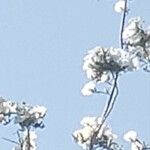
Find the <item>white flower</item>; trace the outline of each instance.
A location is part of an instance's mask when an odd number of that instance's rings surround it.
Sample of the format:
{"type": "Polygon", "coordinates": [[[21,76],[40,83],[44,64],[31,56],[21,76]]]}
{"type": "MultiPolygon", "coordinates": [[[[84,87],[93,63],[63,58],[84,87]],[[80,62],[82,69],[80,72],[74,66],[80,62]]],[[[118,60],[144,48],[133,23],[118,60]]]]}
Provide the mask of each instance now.
{"type": "Polygon", "coordinates": [[[37,135],[34,131],[30,131],[30,139],[32,140],[36,140],[37,139],[37,135]]]}
{"type": "Polygon", "coordinates": [[[89,147],[91,144],[91,138],[92,140],[92,144],[96,144],[96,145],[100,143],[101,147],[106,147],[106,142],[109,148],[114,139],[118,138],[117,137],[114,133],[113,135],[111,128],[107,126],[104,122],[102,126],[101,127],[102,122],[102,118],[101,117],[95,118],[97,117],[85,117],[80,121],[81,125],[83,125],[83,128],[75,131],[73,134],[73,136],[75,140],[79,145],[80,146],[84,149],[89,149],[89,147]]]}
{"type": "Polygon", "coordinates": [[[93,129],[91,127],[87,126],[79,130],[76,130],[73,134],[73,136],[78,143],[83,143],[90,139],[93,134],[93,129]]]}
{"type": "Polygon", "coordinates": [[[84,96],[90,96],[92,93],[93,95],[93,93],[96,89],[96,85],[93,81],[89,81],[91,82],[86,83],[82,89],[81,92],[84,96]]]}
{"type": "Polygon", "coordinates": [[[3,123],[5,119],[5,118],[4,114],[0,114],[0,123],[3,123]]]}
{"type": "Polygon", "coordinates": [[[84,117],[80,122],[81,125],[86,126],[91,126],[95,125],[96,121],[97,118],[95,117],[84,117]]]}
{"type": "Polygon", "coordinates": [[[138,32],[141,27],[141,23],[140,25],[141,21],[141,18],[139,17],[135,17],[137,18],[132,18],[128,21],[128,25],[126,26],[123,32],[123,39],[127,39],[131,37],[137,33],[138,33],[138,32]]]}
{"type": "Polygon", "coordinates": [[[47,109],[43,106],[37,106],[33,107],[33,108],[30,113],[33,114],[31,113],[35,113],[36,118],[43,118],[45,115],[47,111],[47,109]]]}
{"type": "Polygon", "coordinates": [[[86,71],[87,77],[89,79],[93,79],[91,78],[96,77],[96,72],[95,72],[90,68],[89,67],[86,71]]]}
{"type": "Polygon", "coordinates": [[[132,130],[130,131],[128,131],[124,136],[124,140],[129,141],[127,142],[132,142],[137,140],[137,136],[138,136],[136,132],[132,130]]]}
{"type": "Polygon", "coordinates": [[[141,143],[138,141],[131,143],[131,150],[143,150],[143,146],[142,143],[141,143]]]}
{"type": "Polygon", "coordinates": [[[114,5],[114,10],[119,13],[125,10],[125,0],[117,0],[119,1],[115,3],[117,4],[114,5]]]}
{"type": "Polygon", "coordinates": [[[140,62],[138,57],[134,57],[136,58],[131,59],[131,66],[132,70],[138,70],[140,67],[140,62]]]}
{"type": "Polygon", "coordinates": [[[100,80],[100,82],[105,83],[103,82],[109,81],[110,77],[109,73],[105,72],[104,71],[101,75],[100,80]]]}
{"type": "Polygon", "coordinates": [[[109,127],[105,127],[104,133],[103,134],[108,137],[109,140],[112,140],[117,139],[117,135],[112,133],[112,131],[109,127]]]}

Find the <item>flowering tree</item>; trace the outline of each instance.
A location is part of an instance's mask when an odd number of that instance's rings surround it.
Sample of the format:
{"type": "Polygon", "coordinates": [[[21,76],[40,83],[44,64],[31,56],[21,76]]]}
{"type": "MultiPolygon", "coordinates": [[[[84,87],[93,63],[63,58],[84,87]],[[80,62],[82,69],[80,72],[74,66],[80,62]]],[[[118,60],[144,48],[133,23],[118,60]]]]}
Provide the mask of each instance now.
{"type": "MultiPolygon", "coordinates": [[[[114,10],[119,13],[122,13],[120,33],[120,46],[117,48],[111,47],[107,47],[98,46],[88,51],[87,55],[84,58],[83,70],[86,72],[87,77],[89,81],[86,83],[81,91],[84,96],[89,96],[95,93],[104,94],[108,97],[108,100],[101,116],[97,117],[84,117],[80,123],[83,127],[80,129],[75,131],[72,135],[76,143],[86,150],[92,150],[103,149],[112,150],[123,149],[119,145],[116,140],[117,139],[117,135],[113,133],[111,129],[106,122],[109,116],[112,111],[116,101],[119,92],[118,85],[118,78],[125,73],[130,72],[134,72],[138,70],[142,70],[150,73],[150,30],[143,27],[143,21],[140,17],[136,17],[129,19],[126,23],[126,18],[129,13],[128,0],[117,0],[114,6],[114,10]]],[[[124,136],[125,140],[131,143],[131,150],[139,150],[150,149],[150,147],[140,140],[136,132],[132,130],[127,132],[124,136]]]]}
{"type": "Polygon", "coordinates": [[[19,126],[19,128],[16,133],[18,138],[17,141],[12,140],[7,138],[3,138],[3,139],[13,143],[15,144],[15,148],[14,146],[13,150],[36,150],[36,142],[37,136],[35,132],[35,129],[38,128],[44,128],[44,125],[43,120],[45,116],[47,111],[45,107],[43,106],[32,106],[28,105],[24,102],[20,104],[20,103],[13,102],[2,98],[0,98],[0,123],[4,125],[8,125],[10,122],[14,122],[12,123],[15,124],[19,126]]]}

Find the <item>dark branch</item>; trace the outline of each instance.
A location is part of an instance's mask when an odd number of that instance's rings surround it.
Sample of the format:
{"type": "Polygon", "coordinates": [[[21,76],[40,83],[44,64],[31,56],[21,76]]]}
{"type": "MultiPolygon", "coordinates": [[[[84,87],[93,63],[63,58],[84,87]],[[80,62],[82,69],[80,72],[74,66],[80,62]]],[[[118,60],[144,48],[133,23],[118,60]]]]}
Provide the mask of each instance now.
{"type": "Polygon", "coordinates": [[[115,96],[114,97],[115,91],[117,88],[118,90],[117,85],[118,73],[116,73],[116,75],[114,79],[114,83],[113,86],[109,99],[107,103],[106,108],[102,117],[104,120],[104,122],[110,113],[113,107],[113,106],[118,94],[118,93],[117,91],[115,96]]]}
{"type": "Polygon", "coordinates": [[[123,13],[122,22],[121,20],[121,25],[120,38],[120,45],[123,50],[123,44],[124,46],[123,41],[123,34],[125,23],[127,11],[127,0],[125,0],[125,7],[123,13]]]}
{"type": "Polygon", "coordinates": [[[28,127],[27,132],[27,150],[30,150],[31,145],[30,140],[30,129],[28,127]]]}
{"type": "Polygon", "coordinates": [[[4,140],[9,142],[14,143],[18,145],[19,143],[13,140],[5,138],[1,138],[4,140]]]}

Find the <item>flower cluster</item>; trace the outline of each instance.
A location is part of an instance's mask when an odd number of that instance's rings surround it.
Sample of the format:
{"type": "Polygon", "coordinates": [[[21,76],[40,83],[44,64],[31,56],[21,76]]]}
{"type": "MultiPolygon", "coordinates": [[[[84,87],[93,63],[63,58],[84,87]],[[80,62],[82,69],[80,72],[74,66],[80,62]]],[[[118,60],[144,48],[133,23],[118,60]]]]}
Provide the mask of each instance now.
{"type": "Polygon", "coordinates": [[[40,127],[40,128],[44,127],[43,120],[44,116],[45,116],[47,111],[45,107],[41,106],[30,106],[25,103],[21,103],[21,104],[5,100],[6,99],[1,98],[0,101],[0,123],[4,124],[5,125],[9,123],[9,122],[13,120],[15,123],[20,125],[22,130],[26,129],[24,128],[35,127],[40,127]]]}
{"type": "Polygon", "coordinates": [[[115,3],[114,8],[114,10],[119,13],[120,13],[125,10],[125,0],[119,0],[115,3]]]}
{"type": "Polygon", "coordinates": [[[11,118],[10,120],[11,113],[12,114],[16,113],[16,109],[17,107],[16,103],[14,103],[10,101],[6,101],[5,99],[1,98],[0,99],[0,123],[5,124],[5,125],[10,122],[11,118]]]}
{"type": "Polygon", "coordinates": [[[118,145],[113,141],[118,137],[114,134],[113,134],[110,127],[104,123],[103,125],[102,122],[102,118],[90,117],[85,117],[81,120],[80,124],[84,127],[81,129],[77,130],[73,133],[73,137],[76,142],[84,149],[87,150],[91,149],[91,145],[93,148],[100,147],[105,149],[106,148],[113,149],[113,147],[117,147],[118,145]]]}
{"type": "Polygon", "coordinates": [[[14,150],[36,150],[36,145],[35,141],[37,137],[37,136],[33,130],[36,128],[43,128],[44,126],[43,120],[46,114],[47,110],[44,106],[30,106],[28,105],[24,102],[20,104],[21,103],[17,103],[9,101],[8,101],[2,98],[0,98],[0,123],[6,125],[12,121],[14,121],[14,123],[19,125],[22,128],[17,131],[18,139],[19,142],[15,142],[16,144],[14,150]]]}
{"type": "Polygon", "coordinates": [[[15,123],[19,124],[22,128],[22,129],[26,127],[27,127],[27,128],[31,126],[36,127],[42,127],[40,128],[44,127],[44,125],[42,121],[42,120],[44,117],[46,113],[46,108],[42,106],[33,106],[35,107],[28,106],[25,104],[20,104],[22,105],[18,105],[17,110],[17,116],[15,118],[15,123]]]}
{"type": "MultiPolygon", "coordinates": [[[[85,85],[81,91],[83,95],[87,95],[88,96],[95,92],[97,92],[96,87],[97,84],[102,83],[110,83],[114,80],[113,74],[116,73],[139,70],[137,69],[141,68],[145,69],[143,70],[149,71],[150,59],[150,30],[144,30],[142,26],[142,21],[140,17],[136,17],[138,18],[134,18],[130,19],[126,27],[124,28],[122,36],[124,48],[123,49],[117,48],[112,48],[96,47],[93,49],[88,51],[88,53],[84,58],[83,70],[85,71],[88,79],[90,79],[90,82],[86,84],[85,85]]],[[[119,4],[124,2],[123,0],[119,0],[119,4]]]]}
{"type": "Polygon", "coordinates": [[[140,68],[140,63],[138,57],[136,57],[131,53],[127,51],[125,51],[119,48],[112,48],[114,47],[109,48],[97,47],[89,51],[88,52],[88,53],[84,58],[83,70],[86,72],[87,78],[91,80],[88,84],[85,85],[81,92],[82,92],[83,95],[90,95],[94,92],[96,91],[96,84],[103,83],[105,83],[113,81],[113,73],[120,72],[138,70],[136,69],[140,68]]]}
{"type": "Polygon", "coordinates": [[[141,18],[139,17],[135,17],[137,18],[131,18],[128,22],[128,23],[123,32],[123,37],[124,45],[127,47],[128,51],[132,52],[133,53],[142,60],[145,61],[146,61],[150,62],[150,30],[146,29],[148,30],[143,29],[142,24],[143,22],[141,18]]]}
{"type": "Polygon", "coordinates": [[[148,146],[146,146],[143,142],[142,143],[138,137],[138,135],[135,131],[131,130],[132,131],[128,131],[124,136],[124,140],[131,143],[131,150],[139,150],[150,149],[148,146]]]}

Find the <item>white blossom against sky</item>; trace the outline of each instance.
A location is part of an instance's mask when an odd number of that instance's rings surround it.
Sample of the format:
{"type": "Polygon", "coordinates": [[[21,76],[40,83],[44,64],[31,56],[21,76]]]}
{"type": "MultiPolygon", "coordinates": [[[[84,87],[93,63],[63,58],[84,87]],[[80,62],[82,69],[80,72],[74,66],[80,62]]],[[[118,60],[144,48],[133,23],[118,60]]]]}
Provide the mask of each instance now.
{"type": "MultiPolygon", "coordinates": [[[[35,105],[42,105],[48,108],[48,114],[45,119],[46,128],[37,132],[39,150],[45,146],[52,150],[81,150],[71,139],[71,133],[78,128],[80,120],[85,116],[96,116],[101,114],[106,101],[106,97],[98,94],[89,97],[85,97],[80,93],[81,89],[87,81],[85,72],[82,71],[83,62],[83,58],[87,53],[88,50],[100,45],[104,47],[119,47],[119,37],[120,13],[114,12],[114,5],[117,0],[73,0],[52,0],[6,0],[0,2],[0,95],[7,99],[22,101],[35,105]]],[[[108,121],[114,132],[121,137],[129,130],[134,130],[138,132],[138,136],[148,142],[150,141],[150,120],[149,116],[150,112],[149,105],[150,107],[150,74],[138,70],[137,72],[124,74],[120,79],[119,84],[120,91],[115,107],[108,121]]],[[[144,25],[146,28],[150,23],[149,15],[150,9],[150,0],[133,0],[130,4],[129,16],[135,17],[140,16],[145,20],[144,25]]],[[[0,126],[0,137],[13,138],[14,134],[15,128],[0,126]]],[[[1,149],[10,149],[14,146],[8,143],[0,138],[0,143],[1,149]]],[[[130,147],[123,139],[121,142],[130,147]]]]}

